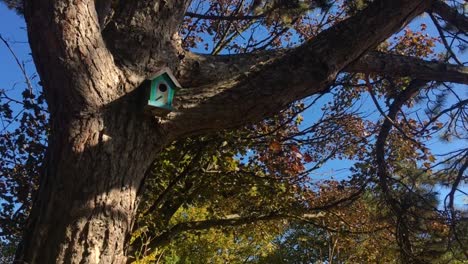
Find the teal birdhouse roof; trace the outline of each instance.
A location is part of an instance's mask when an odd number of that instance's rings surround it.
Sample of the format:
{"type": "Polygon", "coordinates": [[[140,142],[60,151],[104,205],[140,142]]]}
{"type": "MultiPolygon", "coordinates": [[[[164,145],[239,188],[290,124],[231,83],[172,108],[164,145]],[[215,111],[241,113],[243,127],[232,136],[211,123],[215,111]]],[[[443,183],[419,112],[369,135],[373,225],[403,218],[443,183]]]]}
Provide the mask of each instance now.
{"type": "Polygon", "coordinates": [[[178,90],[182,87],[175,77],[174,76],[169,68],[165,67],[159,71],[150,78],[150,80],[156,79],[157,77],[162,76],[167,77],[164,79],[169,79],[172,83],[175,86],[171,88],[178,90]]]}

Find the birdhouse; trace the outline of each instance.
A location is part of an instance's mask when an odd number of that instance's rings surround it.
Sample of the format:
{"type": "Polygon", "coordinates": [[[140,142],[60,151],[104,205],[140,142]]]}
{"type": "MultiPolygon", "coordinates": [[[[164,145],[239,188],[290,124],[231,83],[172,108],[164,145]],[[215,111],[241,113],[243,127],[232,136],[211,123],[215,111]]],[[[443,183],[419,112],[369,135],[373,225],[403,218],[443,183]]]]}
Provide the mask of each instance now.
{"type": "Polygon", "coordinates": [[[151,80],[149,90],[149,99],[147,104],[147,108],[152,114],[162,116],[166,115],[173,110],[172,105],[175,93],[181,86],[168,68],[166,68],[156,74],[151,80]]]}

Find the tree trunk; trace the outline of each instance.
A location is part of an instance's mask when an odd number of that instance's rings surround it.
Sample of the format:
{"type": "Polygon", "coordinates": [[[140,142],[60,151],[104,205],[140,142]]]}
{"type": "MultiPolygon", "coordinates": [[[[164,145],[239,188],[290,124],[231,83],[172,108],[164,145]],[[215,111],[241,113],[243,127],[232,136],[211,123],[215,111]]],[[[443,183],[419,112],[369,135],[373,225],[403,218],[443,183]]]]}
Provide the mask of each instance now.
{"type": "Polygon", "coordinates": [[[51,127],[48,150],[40,185],[22,242],[17,251],[16,258],[18,263],[125,263],[124,249],[125,241],[131,231],[138,203],[138,193],[141,188],[145,172],[164,143],[165,139],[155,119],[144,114],[145,89],[135,89],[142,79],[123,72],[116,64],[102,37],[93,1],[63,1],[42,0],[26,2],[25,13],[33,56],[44,87],[50,113],[51,127]]]}
{"type": "MultiPolygon", "coordinates": [[[[94,1],[54,0],[26,1],[25,14],[33,57],[42,82],[49,107],[51,127],[48,149],[40,184],[22,241],[16,253],[16,262],[21,263],[125,263],[125,243],[130,234],[138,205],[138,198],[144,179],[145,172],[154,160],[155,156],[168,141],[167,134],[156,118],[145,114],[144,108],[147,102],[146,89],[140,86],[145,77],[131,71],[116,62],[104,39],[94,1]]],[[[176,27],[168,27],[168,32],[160,31],[160,35],[167,35],[169,40],[176,27]]],[[[165,51],[171,48],[159,45],[165,51]]],[[[164,44],[170,46],[171,41],[164,44]]]]}
{"type": "Polygon", "coordinates": [[[148,121],[141,111],[136,112],[134,107],[119,105],[119,110],[108,111],[101,117],[92,116],[64,122],[53,130],[61,129],[62,133],[53,132],[47,157],[46,172],[42,179],[41,185],[23,242],[17,253],[17,260],[27,263],[125,263],[124,245],[131,231],[138,203],[138,194],[142,187],[143,176],[152,161],[150,157],[160,148],[150,138],[163,139],[161,135],[151,135],[155,130],[144,125],[148,121]]]}

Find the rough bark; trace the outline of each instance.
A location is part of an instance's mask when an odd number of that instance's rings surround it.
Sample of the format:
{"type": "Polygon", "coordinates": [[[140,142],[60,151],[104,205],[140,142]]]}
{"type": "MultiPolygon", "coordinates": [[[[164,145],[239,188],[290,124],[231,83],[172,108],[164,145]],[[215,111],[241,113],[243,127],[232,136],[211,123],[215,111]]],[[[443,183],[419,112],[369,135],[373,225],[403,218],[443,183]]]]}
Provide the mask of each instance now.
{"type": "MultiPolygon", "coordinates": [[[[350,73],[369,73],[399,77],[406,77],[443,82],[450,82],[464,84],[468,84],[468,67],[434,61],[429,61],[413,57],[372,51],[371,50],[347,66],[343,71],[350,73]]],[[[216,55],[216,56],[201,54],[187,53],[184,62],[179,69],[179,80],[186,87],[197,87],[211,84],[223,81],[234,77],[241,74],[245,74],[256,67],[270,62],[283,56],[292,50],[269,50],[260,52],[230,55],[216,55]]],[[[279,75],[283,76],[284,74],[278,70],[275,75],[279,75]]]]}
{"type": "Polygon", "coordinates": [[[464,84],[468,84],[468,67],[461,66],[437,62],[438,61],[427,61],[420,59],[400,55],[379,53],[377,52],[369,52],[347,67],[346,66],[345,71],[355,73],[368,73],[379,74],[387,76],[391,76],[410,77],[415,79],[442,82],[450,82],[464,84]]]}
{"type": "Polygon", "coordinates": [[[28,2],[25,12],[27,20],[29,37],[35,62],[45,88],[51,116],[51,133],[45,168],[23,240],[17,251],[17,262],[24,263],[125,263],[124,246],[126,237],[131,230],[136,209],[138,205],[138,192],[141,188],[144,172],[153,161],[153,157],[165,142],[165,134],[157,125],[157,121],[143,112],[145,94],[142,89],[135,89],[141,80],[117,66],[101,35],[93,1],[43,1],[28,2]]]}
{"type": "Polygon", "coordinates": [[[151,164],[153,154],[161,147],[150,138],[159,138],[164,142],[164,136],[147,125],[147,120],[132,113],[136,108],[124,104],[119,106],[120,111],[115,109],[110,113],[104,113],[99,117],[82,118],[62,127],[61,136],[52,137],[46,165],[47,169],[41,182],[41,186],[22,245],[18,252],[18,259],[31,263],[125,263],[124,249],[125,240],[132,228],[133,221],[138,204],[138,193],[141,188],[142,179],[146,168],[151,164]]]}
{"type": "Polygon", "coordinates": [[[221,80],[215,85],[211,84],[189,89],[183,89],[178,97],[177,111],[173,112],[164,126],[173,131],[172,136],[176,137],[238,126],[247,122],[257,121],[263,117],[271,115],[294,101],[325,90],[334,80],[337,74],[350,64],[397,31],[404,25],[423,12],[430,6],[430,1],[377,1],[358,14],[321,33],[316,37],[301,46],[253,67],[247,71],[226,80],[221,80]]]}
{"type": "Polygon", "coordinates": [[[252,66],[245,65],[238,70],[211,71],[216,74],[205,78],[192,74],[199,68],[204,73],[207,64],[194,62],[195,54],[184,54],[177,40],[177,30],[189,1],[175,0],[119,1],[119,8],[113,8],[109,1],[36,0],[27,2],[25,10],[29,36],[35,62],[43,83],[50,109],[52,126],[46,165],[40,188],[22,244],[17,253],[18,262],[37,263],[125,263],[125,241],[131,230],[138,201],[138,193],[144,182],[144,173],[159,150],[172,139],[239,126],[263,118],[280,110],[293,101],[324,90],[335,78],[338,73],[347,67],[429,7],[430,0],[377,0],[361,13],[323,32],[317,37],[302,46],[252,66]],[[163,119],[150,117],[144,114],[144,89],[138,88],[146,77],[151,76],[163,66],[169,66],[190,88],[182,90],[177,103],[178,110],[163,119]]]}

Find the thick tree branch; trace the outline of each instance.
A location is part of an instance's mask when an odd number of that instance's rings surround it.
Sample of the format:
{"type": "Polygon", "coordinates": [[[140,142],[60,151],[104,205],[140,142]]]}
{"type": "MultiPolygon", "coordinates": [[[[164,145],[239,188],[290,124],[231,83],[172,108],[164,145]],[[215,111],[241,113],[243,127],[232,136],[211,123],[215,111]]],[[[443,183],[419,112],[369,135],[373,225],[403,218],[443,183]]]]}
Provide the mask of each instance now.
{"type": "MultiPolygon", "coordinates": [[[[400,55],[377,52],[368,52],[357,60],[346,67],[344,71],[351,73],[369,73],[400,77],[410,77],[429,81],[448,82],[468,84],[468,67],[432,61],[424,60],[417,58],[400,55]]],[[[264,51],[255,53],[231,55],[225,55],[213,56],[207,55],[187,54],[186,63],[182,65],[180,73],[180,80],[185,87],[196,87],[216,83],[233,77],[246,72],[257,65],[261,65],[284,55],[289,51],[283,50],[277,50],[273,51],[264,51]]],[[[278,70],[277,75],[284,74],[278,70]]]]}
{"type": "Polygon", "coordinates": [[[442,1],[438,0],[436,0],[435,2],[434,0],[432,7],[432,11],[436,13],[440,16],[447,22],[454,26],[465,33],[467,33],[468,31],[468,17],[464,16],[464,15],[457,12],[457,10],[451,7],[442,1]]]}
{"type": "Polygon", "coordinates": [[[337,74],[353,61],[357,60],[360,56],[376,46],[429,7],[430,1],[422,0],[418,1],[402,0],[381,0],[373,3],[357,15],[352,17],[321,33],[317,37],[294,49],[261,65],[257,65],[244,74],[217,84],[190,89],[183,89],[178,98],[178,111],[172,113],[169,117],[171,122],[166,123],[175,136],[194,134],[225,128],[235,127],[249,122],[256,121],[266,116],[271,115],[287,106],[291,102],[322,91],[332,84],[337,74]]]}
{"type": "Polygon", "coordinates": [[[411,77],[417,79],[429,81],[448,82],[468,84],[468,67],[458,66],[458,65],[442,63],[434,61],[428,61],[412,57],[374,52],[370,52],[363,56],[358,60],[347,67],[344,70],[348,72],[359,73],[371,73],[392,76],[411,77]]]}
{"type": "MultiPolygon", "coordinates": [[[[261,119],[278,111],[294,101],[325,90],[334,80],[337,74],[354,61],[397,31],[403,26],[429,7],[430,1],[398,1],[382,0],[373,3],[359,14],[321,33],[315,38],[299,47],[275,56],[265,51],[252,60],[262,62],[250,67],[248,63],[232,64],[229,56],[223,57],[219,60],[225,60],[224,66],[219,63],[213,63],[218,58],[204,57],[205,61],[201,63],[193,63],[181,68],[180,76],[184,86],[199,87],[181,90],[176,103],[177,111],[170,114],[165,122],[166,128],[171,131],[173,136],[196,134],[224,128],[230,128],[261,119]],[[186,78],[186,72],[192,71],[197,72],[197,77],[186,78]]],[[[249,55],[239,55],[239,60],[249,60],[249,55]]]]}

